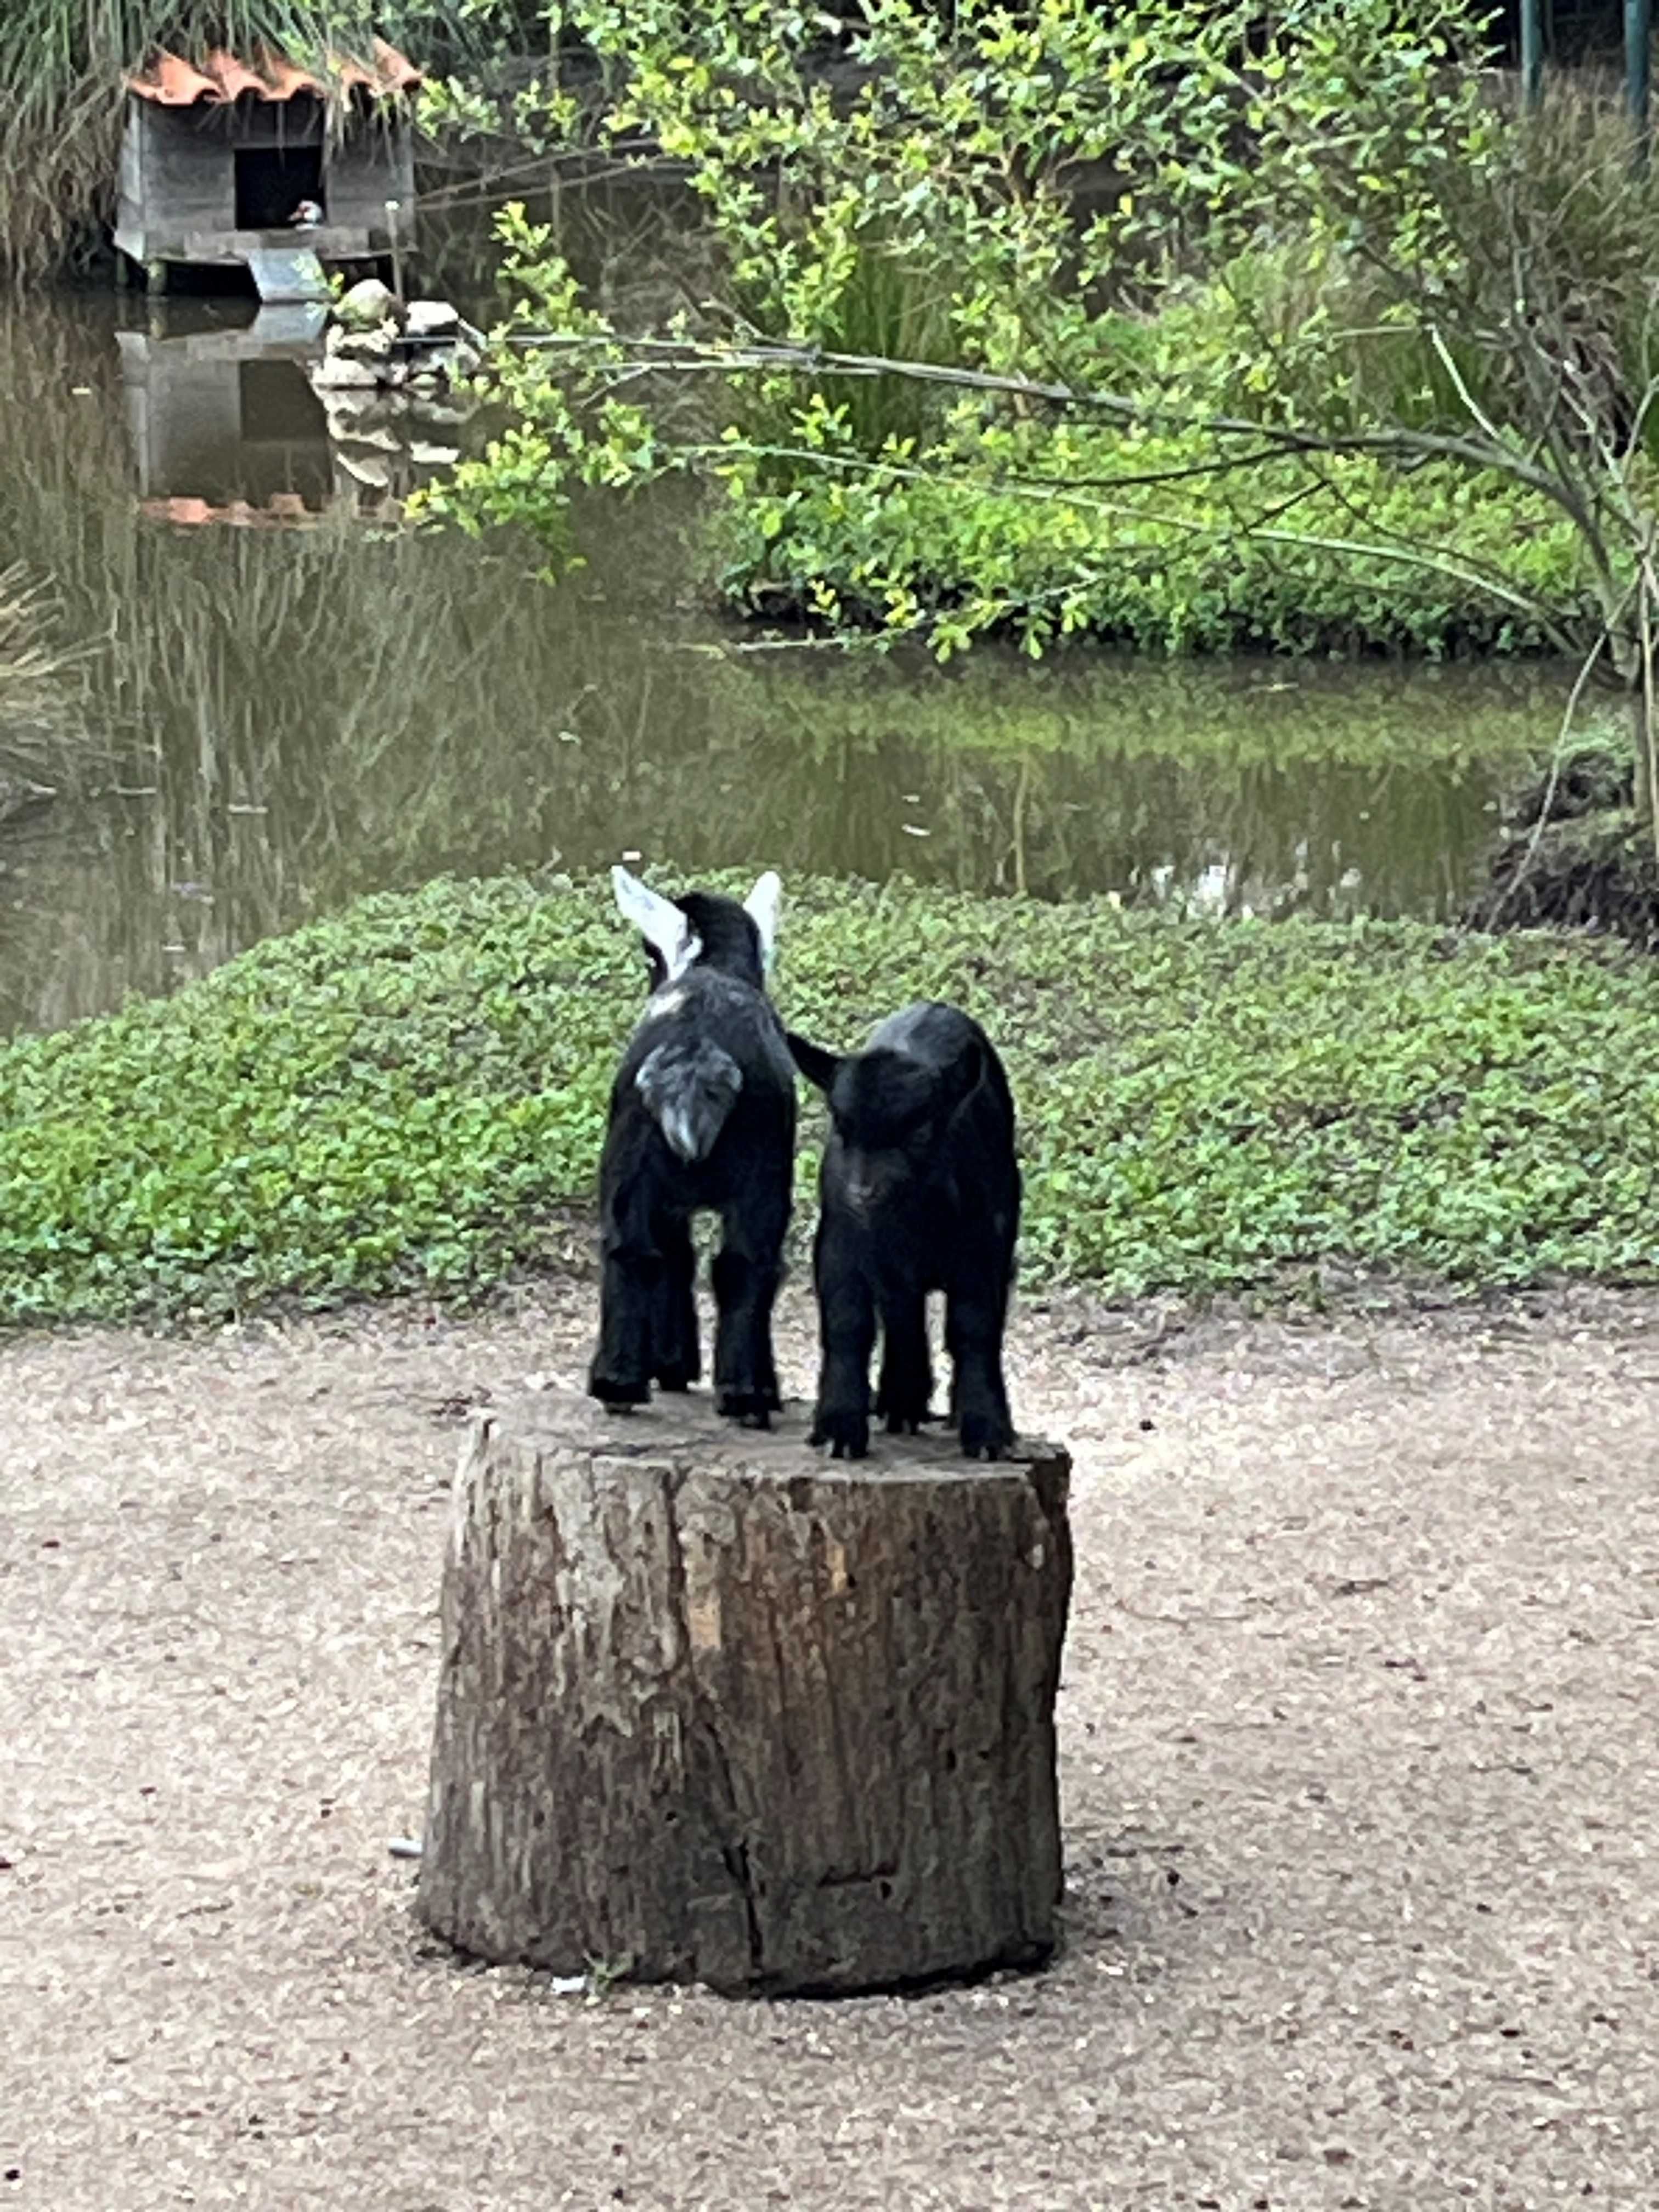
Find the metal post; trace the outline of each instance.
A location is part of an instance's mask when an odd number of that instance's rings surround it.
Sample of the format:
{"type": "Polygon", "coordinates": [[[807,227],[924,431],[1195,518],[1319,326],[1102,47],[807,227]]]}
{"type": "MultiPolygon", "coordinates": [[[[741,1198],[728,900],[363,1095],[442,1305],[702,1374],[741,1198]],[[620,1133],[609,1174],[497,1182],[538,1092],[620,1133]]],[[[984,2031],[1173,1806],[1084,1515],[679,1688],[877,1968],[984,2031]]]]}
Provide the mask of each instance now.
{"type": "Polygon", "coordinates": [[[1541,97],[1543,50],[1542,27],[1542,0],[1520,0],[1520,58],[1524,104],[1528,110],[1537,107],[1541,97]]]}
{"type": "Polygon", "coordinates": [[[1624,16],[1626,102],[1635,137],[1636,159],[1638,170],[1646,171],[1649,154],[1650,64],[1651,14],[1650,0],[1625,0],[1624,16]]]}
{"type": "Polygon", "coordinates": [[[388,199],[385,204],[388,228],[392,276],[392,292],[397,300],[402,301],[404,295],[401,243],[398,223],[401,204],[397,199],[388,199]]]}

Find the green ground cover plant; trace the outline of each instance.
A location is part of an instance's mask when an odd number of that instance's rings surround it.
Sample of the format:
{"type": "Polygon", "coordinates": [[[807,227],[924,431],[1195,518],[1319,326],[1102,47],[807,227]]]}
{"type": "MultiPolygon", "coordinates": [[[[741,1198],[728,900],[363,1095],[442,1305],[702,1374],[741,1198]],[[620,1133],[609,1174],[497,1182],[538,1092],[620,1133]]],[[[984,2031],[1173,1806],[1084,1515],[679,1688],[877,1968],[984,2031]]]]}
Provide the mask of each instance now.
{"type": "MultiPolygon", "coordinates": [[[[1325,1263],[1480,1288],[1577,1276],[1649,1280],[1659,1268],[1650,1196],[1659,1174],[1659,974],[1631,953],[1530,935],[1457,941],[1424,926],[1189,924],[1095,902],[1060,906],[810,880],[789,885],[776,997],[791,1022],[833,1045],[855,1042],[876,1016],[918,994],[953,997],[983,1020],[1006,1051],[1021,1112],[1027,1194],[1023,1256],[1028,1283],[1086,1282],[1115,1294],[1306,1285],[1325,1263]]],[[[249,952],[181,994],[0,1051],[0,1316],[10,1322],[228,1316],[276,1299],[319,1305],[404,1290],[463,1299],[550,1255],[592,1192],[613,1057],[641,996],[644,969],[601,884],[507,878],[383,896],[249,952]]],[[[799,1229],[811,1218],[811,1143],[802,1150],[799,1229]]]]}

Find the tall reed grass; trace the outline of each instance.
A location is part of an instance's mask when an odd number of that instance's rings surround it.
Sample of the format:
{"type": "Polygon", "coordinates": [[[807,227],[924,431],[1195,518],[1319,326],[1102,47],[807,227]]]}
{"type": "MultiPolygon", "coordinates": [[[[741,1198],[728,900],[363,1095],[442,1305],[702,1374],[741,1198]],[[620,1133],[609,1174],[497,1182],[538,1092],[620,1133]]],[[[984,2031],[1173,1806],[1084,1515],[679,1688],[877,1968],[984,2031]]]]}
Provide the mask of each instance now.
{"type": "Polygon", "coordinates": [[[41,786],[55,788],[63,781],[64,760],[74,757],[73,737],[80,731],[84,655],[63,641],[58,627],[58,609],[51,589],[20,562],[0,568],[0,815],[41,786]]]}

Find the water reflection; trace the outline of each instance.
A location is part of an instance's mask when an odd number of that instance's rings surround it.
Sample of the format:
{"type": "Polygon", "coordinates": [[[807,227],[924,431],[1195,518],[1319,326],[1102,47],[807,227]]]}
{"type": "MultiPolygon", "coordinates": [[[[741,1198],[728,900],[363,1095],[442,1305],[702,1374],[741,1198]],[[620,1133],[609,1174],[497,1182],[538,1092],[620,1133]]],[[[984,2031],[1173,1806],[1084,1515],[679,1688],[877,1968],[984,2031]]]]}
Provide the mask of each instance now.
{"type": "Polygon", "coordinates": [[[142,323],[117,330],[128,426],[143,514],[173,525],[307,525],[326,509],[393,518],[413,486],[457,457],[456,428],[471,410],[444,396],[368,388],[314,389],[308,372],[323,359],[326,307],[307,302],[265,304],[185,297],[151,302],[142,323]]]}
{"type": "Polygon", "coordinates": [[[586,567],[551,591],[519,559],[453,538],[364,526],[364,495],[298,366],[312,336],[252,326],[250,309],[201,306],[161,325],[88,301],[0,308],[0,566],[17,553],[55,580],[70,632],[101,643],[87,667],[81,731],[61,744],[52,803],[0,823],[0,1028],[49,1028],[204,970],[246,945],[371,888],[522,866],[590,869],[628,850],[686,869],[725,864],[915,877],[981,890],[1185,900],[1225,911],[1444,915],[1469,889],[1516,760],[1549,739],[1562,689],[1555,672],[1133,664],[1096,655],[1038,668],[987,654],[951,671],[804,649],[760,651],[696,609],[686,537],[697,521],[683,495],[606,503],[574,520],[586,567]],[[257,516],[305,527],[232,528],[257,516]]]}
{"type": "Polygon", "coordinates": [[[295,519],[321,510],[334,489],[325,416],[306,378],[303,363],[319,349],[326,309],[307,303],[263,307],[243,323],[231,322],[204,303],[162,301],[142,325],[116,331],[137,486],[148,514],[182,520],[248,518],[295,519]]]}

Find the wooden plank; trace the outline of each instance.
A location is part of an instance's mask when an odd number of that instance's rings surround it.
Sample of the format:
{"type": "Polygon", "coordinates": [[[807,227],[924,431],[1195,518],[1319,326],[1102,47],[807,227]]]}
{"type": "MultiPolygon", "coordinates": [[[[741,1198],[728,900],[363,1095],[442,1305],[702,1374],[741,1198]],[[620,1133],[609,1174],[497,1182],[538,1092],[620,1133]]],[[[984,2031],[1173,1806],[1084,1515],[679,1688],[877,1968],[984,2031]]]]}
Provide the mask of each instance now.
{"type": "MultiPolygon", "coordinates": [[[[295,241],[286,231],[242,230],[228,228],[179,228],[152,223],[149,231],[149,258],[206,265],[233,265],[246,262],[251,252],[291,250],[295,241]]],[[[372,239],[365,229],[329,225],[308,234],[304,245],[321,260],[374,259],[386,252],[385,245],[372,239]]]]}
{"type": "Polygon", "coordinates": [[[175,118],[161,124],[153,119],[146,128],[143,180],[144,226],[152,234],[153,250],[167,251],[168,241],[184,229],[228,228],[234,225],[234,172],[229,140],[223,136],[192,129],[175,118]]]}
{"type": "Polygon", "coordinates": [[[266,303],[326,301],[330,289],[319,259],[309,247],[276,248],[268,246],[247,252],[245,258],[262,301],[266,303]]]}

